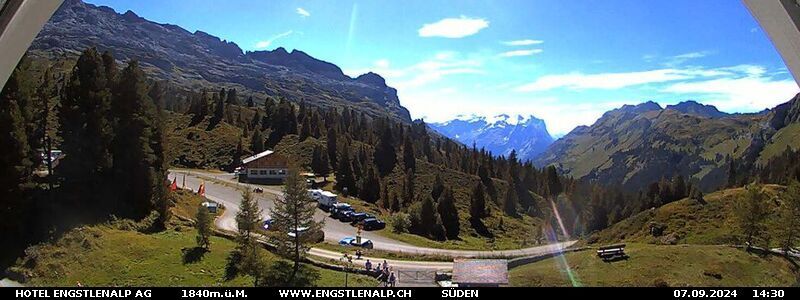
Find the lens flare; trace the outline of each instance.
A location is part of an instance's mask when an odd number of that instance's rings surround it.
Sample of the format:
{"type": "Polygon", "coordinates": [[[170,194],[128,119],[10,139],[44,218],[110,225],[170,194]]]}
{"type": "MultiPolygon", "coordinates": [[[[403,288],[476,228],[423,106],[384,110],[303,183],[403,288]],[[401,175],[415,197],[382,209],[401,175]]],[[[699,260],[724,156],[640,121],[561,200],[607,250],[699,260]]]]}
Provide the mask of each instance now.
{"type": "MultiPolygon", "coordinates": [[[[575,272],[570,267],[566,259],[566,255],[563,254],[563,246],[559,242],[558,235],[552,227],[551,222],[546,222],[542,228],[544,236],[548,239],[549,242],[557,247],[560,254],[554,257],[557,269],[568,278],[573,287],[581,287],[583,285],[575,272]]],[[[553,213],[558,223],[563,235],[569,240],[570,236],[565,227],[557,207],[553,201],[550,200],[553,213]]]]}

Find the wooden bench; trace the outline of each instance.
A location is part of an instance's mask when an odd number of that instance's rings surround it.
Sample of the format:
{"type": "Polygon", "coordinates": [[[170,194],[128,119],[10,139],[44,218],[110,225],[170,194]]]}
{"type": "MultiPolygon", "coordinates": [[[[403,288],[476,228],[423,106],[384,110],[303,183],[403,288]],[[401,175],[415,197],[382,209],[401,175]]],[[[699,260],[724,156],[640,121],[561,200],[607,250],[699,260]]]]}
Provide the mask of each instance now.
{"type": "Polygon", "coordinates": [[[597,252],[597,256],[607,262],[622,259],[626,259],[629,257],[624,253],[625,244],[615,244],[613,245],[603,246],[598,248],[597,252]]]}

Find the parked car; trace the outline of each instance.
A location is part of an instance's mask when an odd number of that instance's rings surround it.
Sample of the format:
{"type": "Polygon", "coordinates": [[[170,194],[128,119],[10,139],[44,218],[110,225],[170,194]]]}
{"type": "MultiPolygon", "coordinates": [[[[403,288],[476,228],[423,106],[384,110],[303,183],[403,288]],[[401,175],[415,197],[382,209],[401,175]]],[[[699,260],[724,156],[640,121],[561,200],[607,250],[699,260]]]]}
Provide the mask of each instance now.
{"type": "Polygon", "coordinates": [[[337,213],[335,216],[335,218],[342,222],[350,222],[354,220],[353,217],[354,213],[355,215],[357,213],[355,211],[351,209],[352,210],[342,211],[340,212],[342,213],[337,213]]]}
{"type": "Polygon", "coordinates": [[[345,246],[351,246],[364,248],[369,249],[373,249],[374,245],[372,241],[368,239],[361,238],[359,242],[355,237],[350,236],[342,238],[339,242],[339,244],[345,246]]]}
{"type": "Polygon", "coordinates": [[[262,227],[264,230],[269,230],[273,222],[273,221],[270,217],[269,219],[265,219],[263,222],[262,227]]]}
{"type": "Polygon", "coordinates": [[[355,212],[351,214],[352,220],[351,219],[351,224],[355,225],[359,223],[363,220],[370,218],[374,218],[375,217],[370,214],[362,212],[355,212]]]}
{"type": "Polygon", "coordinates": [[[367,231],[372,230],[378,230],[383,229],[386,227],[386,223],[377,219],[378,218],[367,218],[363,220],[359,223],[362,225],[362,229],[367,231]]]}
{"type": "Polygon", "coordinates": [[[309,228],[305,227],[298,227],[295,231],[289,232],[288,231],[287,235],[293,238],[298,235],[300,235],[301,239],[305,239],[303,237],[307,236],[308,240],[312,242],[322,242],[324,239],[324,232],[321,230],[313,231],[309,231],[309,228]]]}
{"type": "Polygon", "coordinates": [[[348,204],[344,203],[335,203],[330,209],[330,216],[335,219],[339,219],[339,218],[344,216],[344,214],[350,211],[353,211],[352,207],[348,204]]]}

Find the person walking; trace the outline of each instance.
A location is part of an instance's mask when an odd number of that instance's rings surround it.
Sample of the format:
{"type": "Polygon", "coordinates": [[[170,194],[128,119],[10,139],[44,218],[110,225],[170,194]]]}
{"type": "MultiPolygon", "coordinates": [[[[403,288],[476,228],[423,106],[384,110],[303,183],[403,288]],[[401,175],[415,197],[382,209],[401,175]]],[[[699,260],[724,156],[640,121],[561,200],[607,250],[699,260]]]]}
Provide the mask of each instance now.
{"type": "Polygon", "coordinates": [[[372,270],[372,264],[370,260],[368,258],[365,263],[365,268],[367,272],[371,272],[372,270]]]}
{"type": "Polygon", "coordinates": [[[389,278],[389,284],[391,287],[395,287],[396,281],[396,277],[394,272],[391,272],[389,278]]]}

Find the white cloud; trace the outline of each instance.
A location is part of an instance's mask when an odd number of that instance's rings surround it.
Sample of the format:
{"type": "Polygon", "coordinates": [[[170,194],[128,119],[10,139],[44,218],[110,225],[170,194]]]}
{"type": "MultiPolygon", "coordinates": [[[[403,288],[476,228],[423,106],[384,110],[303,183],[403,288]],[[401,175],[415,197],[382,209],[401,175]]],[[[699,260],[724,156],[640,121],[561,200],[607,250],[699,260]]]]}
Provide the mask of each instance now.
{"type": "Polygon", "coordinates": [[[516,40],[503,42],[503,44],[510,46],[526,46],[538,44],[541,44],[545,41],[539,40],[528,39],[524,39],[522,40],[516,40]]]}
{"type": "Polygon", "coordinates": [[[291,30],[284,32],[273,36],[266,40],[260,41],[256,43],[255,48],[258,49],[262,49],[267,48],[275,41],[281,38],[283,38],[292,34],[294,32],[291,30]]]}
{"type": "Polygon", "coordinates": [[[461,15],[459,18],[445,18],[434,23],[424,24],[418,31],[419,36],[424,37],[435,37],[456,38],[460,38],[472,35],[489,26],[489,22],[487,20],[480,18],[469,18],[461,15]]]}
{"type": "Polygon", "coordinates": [[[566,88],[578,90],[583,89],[617,89],[630,86],[653,83],[659,83],[671,81],[689,79],[696,76],[711,75],[701,71],[670,69],[661,69],[657,70],[615,73],[584,74],[578,72],[566,74],[552,75],[545,75],[530,83],[517,87],[516,90],[522,92],[544,91],[559,88],[566,88]]]}
{"type": "Polygon", "coordinates": [[[525,56],[529,56],[535,54],[541,53],[544,51],[541,49],[530,49],[526,50],[517,50],[504,52],[499,55],[502,57],[508,57],[525,56]]]}
{"type": "Polygon", "coordinates": [[[311,15],[308,11],[303,8],[299,7],[296,9],[296,13],[303,17],[303,18],[308,17],[311,15]]]}
{"type": "Polygon", "coordinates": [[[696,95],[706,103],[713,104],[723,111],[737,111],[752,112],[774,107],[788,100],[798,93],[798,87],[795,81],[791,79],[775,79],[765,75],[766,71],[762,66],[742,65],[722,69],[736,73],[731,76],[706,80],[674,83],[662,89],[662,92],[685,95],[686,94],[696,95]]]}
{"type": "Polygon", "coordinates": [[[443,51],[437,53],[432,57],[406,67],[400,68],[392,68],[388,60],[382,59],[375,61],[370,68],[350,69],[344,70],[344,73],[352,77],[355,77],[370,71],[378,74],[387,79],[388,83],[399,90],[420,87],[442,80],[446,76],[462,74],[482,74],[482,60],[474,58],[466,58],[461,56],[458,52],[452,51],[443,51]]]}

